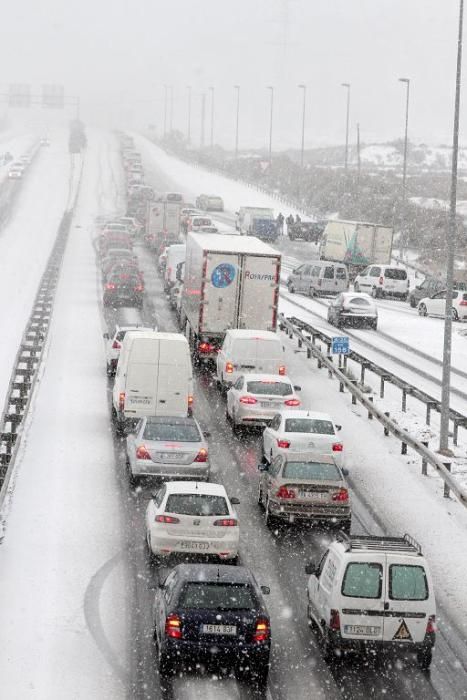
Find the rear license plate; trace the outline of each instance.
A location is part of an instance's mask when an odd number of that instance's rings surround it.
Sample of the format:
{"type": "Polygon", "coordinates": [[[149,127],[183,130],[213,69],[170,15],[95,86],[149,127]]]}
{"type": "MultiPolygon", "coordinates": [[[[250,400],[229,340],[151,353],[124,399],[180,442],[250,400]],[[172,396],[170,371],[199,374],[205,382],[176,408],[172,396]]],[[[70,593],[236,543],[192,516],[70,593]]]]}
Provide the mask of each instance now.
{"type": "Polygon", "coordinates": [[[344,625],[344,632],[347,634],[370,636],[376,636],[380,634],[380,627],[373,626],[357,625],[344,625]]]}
{"type": "Polygon", "coordinates": [[[200,551],[205,551],[209,549],[209,543],[205,542],[197,542],[181,541],[179,544],[180,548],[184,549],[200,551]]]}
{"type": "Polygon", "coordinates": [[[159,457],[162,461],[169,462],[176,462],[180,461],[180,455],[177,453],[160,453],[159,457]]]}
{"type": "Polygon", "coordinates": [[[328,496],[329,496],[327,492],[316,492],[304,490],[299,490],[298,495],[299,493],[299,498],[308,500],[323,501],[328,500],[328,496]]]}
{"type": "Polygon", "coordinates": [[[204,634],[219,635],[227,635],[234,636],[237,634],[237,630],[236,625],[227,625],[207,624],[203,624],[200,631],[204,634]]]}

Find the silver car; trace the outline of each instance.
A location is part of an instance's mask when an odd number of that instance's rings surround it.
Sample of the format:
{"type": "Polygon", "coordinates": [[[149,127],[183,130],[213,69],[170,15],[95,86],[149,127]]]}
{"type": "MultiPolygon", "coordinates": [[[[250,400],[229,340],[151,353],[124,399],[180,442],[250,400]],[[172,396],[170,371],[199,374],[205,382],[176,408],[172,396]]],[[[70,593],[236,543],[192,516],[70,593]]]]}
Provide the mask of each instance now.
{"type": "Polygon", "coordinates": [[[255,426],[269,424],[275,415],[282,409],[298,409],[301,404],[296,392],[302,389],[298,386],[294,386],[287,376],[268,374],[249,374],[240,376],[227,393],[226,418],[231,422],[234,430],[241,426],[255,426]]]}
{"type": "Polygon", "coordinates": [[[339,328],[345,325],[350,325],[354,326],[361,325],[366,325],[375,330],[377,329],[378,319],[378,311],[375,302],[370,296],[365,293],[341,293],[329,303],[327,317],[329,323],[339,328]]]}
{"type": "Polygon", "coordinates": [[[260,473],[258,489],[258,503],[264,509],[266,525],[272,525],[274,520],[281,520],[291,522],[306,520],[322,521],[337,526],[350,533],[351,515],[349,492],[345,477],[346,471],[340,468],[331,456],[312,453],[296,453],[288,455],[277,455],[269,465],[265,460],[257,466],[260,473]]]}
{"type": "Polygon", "coordinates": [[[143,417],[137,424],[135,430],[127,436],[126,444],[127,464],[130,482],[134,482],[139,477],[156,477],[165,479],[202,480],[209,481],[210,467],[206,438],[208,434],[203,435],[200,426],[193,417],[143,417]]]}

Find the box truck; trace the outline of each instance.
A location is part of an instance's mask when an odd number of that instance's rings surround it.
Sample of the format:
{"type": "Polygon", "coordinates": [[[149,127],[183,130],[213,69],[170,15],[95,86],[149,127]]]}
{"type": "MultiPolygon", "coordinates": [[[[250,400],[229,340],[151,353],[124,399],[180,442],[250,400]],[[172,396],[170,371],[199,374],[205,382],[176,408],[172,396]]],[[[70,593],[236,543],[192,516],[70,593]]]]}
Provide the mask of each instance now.
{"type": "Polygon", "coordinates": [[[388,226],[373,223],[337,220],[329,220],[322,236],[319,246],[319,259],[347,263],[349,270],[349,276],[351,280],[367,266],[375,263],[388,265],[391,261],[393,234],[393,228],[388,226]]]}
{"type": "Polygon", "coordinates": [[[144,239],[149,248],[160,254],[163,248],[173,243],[179,242],[180,238],[180,214],[181,204],[177,201],[169,201],[164,199],[156,201],[148,201],[146,205],[146,227],[144,239]]]}
{"type": "Polygon", "coordinates": [[[187,237],[184,282],[181,299],[180,322],[182,330],[189,341],[195,361],[215,359],[227,329],[234,328],[265,330],[276,330],[280,277],[281,253],[254,237],[240,237],[236,235],[189,233],[187,237]]]}
{"type": "Polygon", "coordinates": [[[272,208],[264,207],[242,206],[236,214],[235,228],[243,235],[248,234],[248,225],[251,220],[251,217],[256,217],[265,220],[274,220],[274,213],[272,208]]]}

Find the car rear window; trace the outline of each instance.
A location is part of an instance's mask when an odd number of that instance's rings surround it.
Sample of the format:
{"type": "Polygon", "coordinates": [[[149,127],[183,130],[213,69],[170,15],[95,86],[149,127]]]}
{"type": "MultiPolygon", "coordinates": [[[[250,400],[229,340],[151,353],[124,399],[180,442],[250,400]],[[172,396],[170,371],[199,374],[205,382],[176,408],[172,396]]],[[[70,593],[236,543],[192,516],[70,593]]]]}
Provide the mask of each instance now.
{"type": "Polygon", "coordinates": [[[347,597],[377,599],[381,597],[383,571],[381,564],[370,562],[353,562],[348,564],[342,585],[342,594],[347,597]]]}
{"type": "Polygon", "coordinates": [[[210,219],[197,217],[193,219],[193,225],[200,226],[209,226],[213,223],[210,219]]]}
{"type": "Polygon", "coordinates": [[[406,280],[407,278],[407,274],[406,270],[397,268],[389,268],[385,270],[385,277],[389,279],[398,280],[406,280]]]}
{"type": "Polygon", "coordinates": [[[169,495],[165,508],[165,512],[195,516],[222,516],[229,515],[229,511],[226,500],[223,496],[212,495],[208,494],[193,494],[173,494],[169,495]]]}
{"type": "Polygon", "coordinates": [[[335,431],[332,422],[325,420],[306,418],[294,418],[285,420],[285,432],[304,433],[312,433],[319,434],[334,435],[335,431]]]}
{"type": "Polygon", "coordinates": [[[367,307],[371,307],[371,303],[368,299],[361,297],[350,297],[352,298],[344,299],[345,303],[351,305],[356,306],[367,307]]]}
{"type": "Polygon", "coordinates": [[[179,604],[182,608],[195,609],[224,610],[248,610],[256,607],[254,595],[251,587],[247,584],[234,584],[199,582],[190,582],[185,585],[180,595],[179,604]]]}
{"type": "Polygon", "coordinates": [[[177,422],[169,423],[159,423],[147,421],[144,429],[143,438],[147,440],[162,441],[193,442],[199,442],[201,439],[197,426],[193,424],[181,424],[177,422]]]}
{"type": "Polygon", "coordinates": [[[140,281],[138,277],[133,275],[120,273],[116,274],[112,274],[108,279],[109,284],[130,286],[134,285],[135,286],[140,284],[140,281]]]}
{"type": "Polygon", "coordinates": [[[321,481],[327,480],[334,481],[342,481],[341,475],[336,465],[331,463],[311,462],[298,462],[287,462],[283,469],[282,477],[288,479],[305,479],[321,481]]]}
{"type": "Polygon", "coordinates": [[[247,382],[247,392],[258,395],[265,395],[284,396],[291,395],[293,391],[292,385],[284,382],[269,381],[266,380],[262,381],[253,381],[247,382]]]}
{"type": "Polygon", "coordinates": [[[389,597],[394,600],[426,600],[428,597],[428,587],[424,568],[420,566],[408,565],[394,564],[389,566],[389,597]]]}

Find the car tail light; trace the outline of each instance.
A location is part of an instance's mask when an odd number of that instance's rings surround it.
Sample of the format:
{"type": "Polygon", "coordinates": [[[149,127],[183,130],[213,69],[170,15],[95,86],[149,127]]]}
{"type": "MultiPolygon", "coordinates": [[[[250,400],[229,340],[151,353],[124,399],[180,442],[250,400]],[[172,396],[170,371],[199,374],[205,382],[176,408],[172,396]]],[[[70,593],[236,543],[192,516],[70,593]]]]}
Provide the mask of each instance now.
{"type": "Polygon", "coordinates": [[[294,489],[290,489],[285,486],[281,486],[277,492],[276,494],[276,498],[287,500],[285,499],[295,499],[296,497],[296,493],[294,489]]]}
{"type": "Polygon", "coordinates": [[[188,415],[192,415],[193,406],[194,400],[193,395],[188,395],[187,403],[188,411],[188,415]]]}
{"type": "Polygon", "coordinates": [[[334,443],[332,446],[332,451],[335,452],[342,452],[343,450],[343,443],[339,442],[338,443],[334,443]]]}
{"type": "Polygon", "coordinates": [[[155,522],[157,522],[167,524],[176,524],[180,522],[178,518],[168,515],[157,515],[155,518],[155,522]]]}
{"type": "Polygon", "coordinates": [[[260,618],[256,621],[255,630],[253,636],[253,641],[258,642],[262,642],[267,641],[270,637],[270,624],[268,619],[264,618],[260,618]]]}
{"type": "Polygon", "coordinates": [[[340,489],[333,493],[332,495],[332,499],[333,501],[344,502],[348,501],[349,497],[348,490],[345,488],[340,488],[340,489]]]}
{"type": "Polygon", "coordinates": [[[329,626],[332,631],[340,631],[340,618],[339,611],[331,608],[330,613],[330,621],[329,626]]]}
{"type": "Polygon", "coordinates": [[[120,392],[119,395],[119,410],[123,411],[124,410],[125,400],[125,396],[126,396],[125,392],[120,392]]]}
{"type": "Polygon", "coordinates": [[[290,447],[290,441],[277,439],[277,446],[280,448],[286,449],[290,447]]]}
{"type": "Polygon", "coordinates": [[[226,362],[225,368],[225,372],[228,373],[233,373],[234,369],[234,367],[233,363],[229,362],[226,362]]]}
{"type": "Polygon", "coordinates": [[[171,614],[167,616],[165,624],[165,635],[172,638],[177,639],[181,639],[183,635],[182,634],[182,625],[180,617],[176,614],[171,614]]]}
{"type": "Polygon", "coordinates": [[[216,347],[212,344],[208,342],[204,341],[203,341],[198,344],[198,348],[199,352],[204,353],[210,353],[215,351],[216,347]]]}
{"type": "Polygon", "coordinates": [[[143,292],[144,290],[144,285],[140,284],[139,284],[135,286],[134,291],[139,292],[143,292]]]}
{"type": "Polygon", "coordinates": [[[285,405],[291,407],[295,407],[300,405],[300,400],[296,398],[292,399],[289,399],[284,402],[285,405]]]}
{"type": "Polygon", "coordinates": [[[238,521],[236,519],[232,518],[225,518],[214,521],[213,525],[216,526],[224,526],[222,527],[236,526],[238,525],[238,521]]]}
{"type": "Polygon", "coordinates": [[[114,290],[116,287],[116,285],[112,283],[108,283],[105,285],[105,289],[108,290],[114,290]]]}
{"type": "Polygon", "coordinates": [[[242,396],[239,400],[241,403],[246,404],[255,404],[257,403],[257,399],[251,396],[242,396]]]}
{"type": "Polygon", "coordinates": [[[116,340],[115,340],[112,345],[112,349],[119,349],[121,348],[121,344],[116,340]]]}
{"type": "Polygon", "coordinates": [[[384,281],[384,280],[383,276],[380,276],[379,279],[379,284],[382,285],[383,285],[384,281]]]}
{"type": "Polygon", "coordinates": [[[426,630],[426,634],[432,634],[436,633],[437,629],[436,624],[436,616],[431,614],[428,618],[426,630]]]}
{"type": "Polygon", "coordinates": [[[459,306],[467,306],[467,300],[462,300],[460,301],[459,302],[459,306]]]}
{"type": "Polygon", "coordinates": [[[201,448],[198,453],[194,461],[199,463],[203,463],[207,462],[208,456],[208,452],[205,448],[201,448]]]}
{"type": "Polygon", "coordinates": [[[279,375],[281,376],[285,376],[286,372],[286,367],[284,366],[280,366],[278,372],[279,375]]]}
{"type": "Polygon", "coordinates": [[[139,459],[146,459],[151,460],[151,457],[147,449],[143,444],[136,449],[136,458],[139,459]]]}

